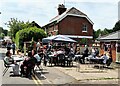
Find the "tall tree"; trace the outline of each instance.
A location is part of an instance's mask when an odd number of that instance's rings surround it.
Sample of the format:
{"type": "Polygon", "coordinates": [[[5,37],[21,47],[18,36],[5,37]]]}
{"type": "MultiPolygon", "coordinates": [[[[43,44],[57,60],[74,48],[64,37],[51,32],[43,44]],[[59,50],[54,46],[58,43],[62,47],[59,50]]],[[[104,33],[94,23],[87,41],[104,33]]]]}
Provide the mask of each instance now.
{"type": "Polygon", "coordinates": [[[102,31],[100,30],[102,29],[98,29],[97,31],[94,30],[93,35],[94,41],[97,37],[98,38],[102,31]]]}
{"type": "Polygon", "coordinates": [[[0,33],[0,38],[2,38],[3,39],[5,35],[4,33],[0,33]]]}
{"type": "Polygon", "coordinates": [[[110,33],[108,31],[106,27],[101,33],[101,35],[106,35],[110,33]]]}
{"type": "Polygon", "coordinates": [[[120,20],[117,22],[116,23],[113,29],[114,32],[120,30],[120,20]]]}
{"type": "Polygon", "coordinates": [[[7,36],[8,30],[3,29],[3,27],[0,27],[0,34],[3,38],[3,36],[7,36]]]}
{"type": "Polygon", "coordinates": [[[8,33],[8,30],[3,30],[3,32],[5,35],[6,37],[8,33]]]}
{"type": "Polygon", "coordinates": [[[4,32],[3,31],[3,27],[0,27],[0,33],[4,32]]]}
{"type": "Polygon", "coordinates": [[[19,22],[17,18],[15,19],[16,18],[11,18],[10,21],[9,20],[6,24],[10,29],[11,37],[14,38],[15,38],[15,35],[18,31],[28,27],[29,26],[29,22],[26,22],[26,23],[22,21],[19,20],[19,22]]]}
{"type": "Polygon", "coordinates": [[[109,29],[105,28],[104,30],[99,29],[96,31],[94,30],[93,36],[94,40],[100,36],[106,35],[113,32],[113,29],[109,29]]]}

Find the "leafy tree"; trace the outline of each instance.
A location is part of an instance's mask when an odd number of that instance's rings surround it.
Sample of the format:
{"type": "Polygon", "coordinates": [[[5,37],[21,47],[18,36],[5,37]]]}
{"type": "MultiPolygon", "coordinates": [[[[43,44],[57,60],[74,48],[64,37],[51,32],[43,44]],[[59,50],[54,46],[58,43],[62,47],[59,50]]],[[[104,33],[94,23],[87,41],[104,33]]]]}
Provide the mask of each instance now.
{"type": "Polygon", "coordinates": [[[6,37],[8,33],[8,30],[3,30],[3,32],[5,35],[6,37]]]}
{"type": "Polygon", "coordinates": [[[98,29],[96,32],[94,29],[93,34],[94,41],[97,37],[98,38],[102,31],[100,30],[102,29],[98,29]]]}
{"type": "Polygon", "coordinates": [[[33,37],[34,42],[35,41],[38,41],[38,39],[42,39],[42,38],[46,37],[46,34],[43,29],[42,29],[35,27],[28,27],[30,28],[26,28],[21,30],[16,33],[16,38],[15,36],[17,46],[21,49],[22,49],[23,45],[24,42],[27,41],[31,41],[33,37]]]}
{"type": "Polygon", "coordinates": [[[2,37],[7,36],[7,34],[8,30],[4,30],[3,27],[0,27],[0,37],[4,38],[2,37]]]}
{"type": "Polygon", "coordinates": [[[82,38],[81,41],[82,44],[87,44],[88,40],[86,38],[82,38]]]}
{"type": "Polygon", "coordinates": [[[120,30],[120,20],[117,22],[116,23],[113,29],[114,32],[120,30]]]}
{"type": "Polygon", "coordinates": [[[109,29],[105,28],[104,30],[98,29],[96,32],[95,30],[93,34],[94,40],[100,36],[106,35],[113,32],[113,29],[109,29]]]}
{"type": "Polygon", "coordinates": [[[93,35],[94,39],[98,38],[100,34],[101,36],[109,34],[116,31],[120,30],[120,19],[115,25],[113,29],[109,29],[105,28],[104,30],[98,29],[98,30],[93,32],[93,35]]]}
{"type": "Polygon", "coordinates": [[[109,34],[108,30],[105,28],[101,33],[101,35],[105,35],[109,34]]]}
{"type": "Polygon", "coordinates": [[[2,38],[3,39],[5,35],[4,33],[0,33],[0,38],[2,38]]]}
{"type": "Polygon", "coordinates": [[[28,27],[30,23],[28,22],[26,22],[26,23],[22,21],[18,21],[16,17],[16,20],[15,18],[11,18],[10,21],[9,21],[5,24],[10,28],[10,32],[11,38],[15,38],[15,36],[18,31],[28,27]]]}
{"type": "Polygon", "coordinates": [[[3,27],[0,27],[0,33],[3,32],[3,27]]]}

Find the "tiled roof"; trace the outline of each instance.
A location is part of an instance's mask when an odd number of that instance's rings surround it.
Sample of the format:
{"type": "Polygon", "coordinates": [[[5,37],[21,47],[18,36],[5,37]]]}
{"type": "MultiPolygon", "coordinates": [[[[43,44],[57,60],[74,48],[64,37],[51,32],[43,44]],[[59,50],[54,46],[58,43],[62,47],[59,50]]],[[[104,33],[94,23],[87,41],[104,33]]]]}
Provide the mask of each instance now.
{"type": "Polygon", "coordinates": [[[102,35],[99,39],[98,37],[98,40],[120,40],[120,30],[116,32],[113,32],[113,33],[103,36],[102,35]]]}
{"type": "Polygon", "coordinates": [[[87,18],[90,23],[93,24],[93,22],[89,19],[87,15],[82,12],[78,10],[74,7],[71,8],[67,10],[62,14],[61,15],[57,15],[57,16],[50,20],[49,24],[55,21],[57,21],[57,23],[67,16],[69,15],[72,16],[84,17],[87,18]]]}

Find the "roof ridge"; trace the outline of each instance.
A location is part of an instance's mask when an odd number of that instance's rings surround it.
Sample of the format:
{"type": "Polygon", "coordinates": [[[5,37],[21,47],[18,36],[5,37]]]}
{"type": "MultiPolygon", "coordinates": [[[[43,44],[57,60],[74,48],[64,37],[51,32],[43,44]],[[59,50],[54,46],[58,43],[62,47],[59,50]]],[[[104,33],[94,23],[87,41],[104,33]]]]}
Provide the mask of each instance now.
{"type": "Polygon", "coordinates": [[[77,10],[77,11],[86,16],[88,16],[83,12],[74,7],[72,7],[72,9],[71,7],[69,11],[73,9],[77,10]]]}

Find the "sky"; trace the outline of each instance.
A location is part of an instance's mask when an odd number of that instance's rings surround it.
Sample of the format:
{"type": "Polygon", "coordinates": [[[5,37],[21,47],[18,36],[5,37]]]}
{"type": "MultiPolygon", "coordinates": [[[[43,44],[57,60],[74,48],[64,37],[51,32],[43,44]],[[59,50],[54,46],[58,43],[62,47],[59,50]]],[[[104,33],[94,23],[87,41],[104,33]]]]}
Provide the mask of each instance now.
{"type": "Polygon", "coordinates": [[[1,0],[0,3],[0,13],[1,11],[0,18],[0,27],[2,27],[9,30],[9,28],[4,24],[10,21],[10,18],[16,18],[21,21],[27,22],[27,21],[31,22],[34,21],[40,25],[41,26],[42,26],[46,25],[49,21],[51,19],[57,15],[58,15],[58,10],[57,12],[58,4],[65,4],[65,7],[68,9],[74,7],[86,14],[92,21],[94,23],[93,28],[95,30],[101,29],[103,30],[104,28],[111,29],[113,28],[115,24],[118,20],[118,1],[120,0],[1,0]]]}

